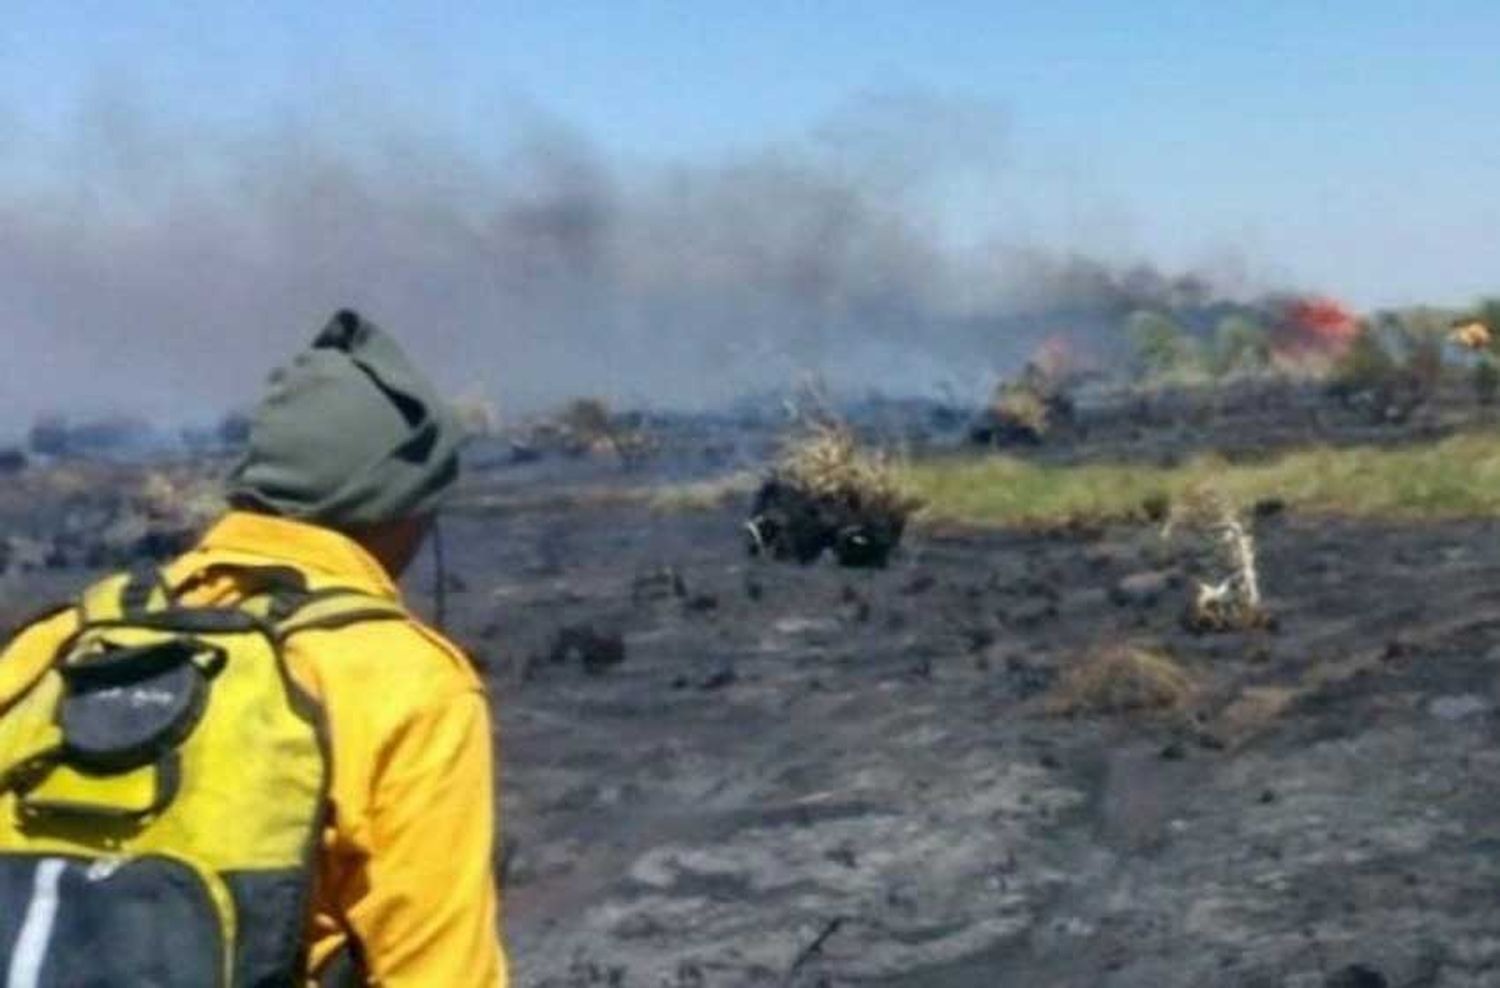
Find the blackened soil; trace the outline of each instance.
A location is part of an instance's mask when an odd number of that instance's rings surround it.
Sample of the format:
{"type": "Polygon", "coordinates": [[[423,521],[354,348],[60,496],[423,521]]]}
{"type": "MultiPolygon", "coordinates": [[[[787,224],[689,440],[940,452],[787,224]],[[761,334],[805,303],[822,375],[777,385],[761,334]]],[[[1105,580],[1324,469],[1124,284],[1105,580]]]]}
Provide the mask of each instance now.
{"type": "MultiPolygon", "coordinates": [[[[1051,534],[914,530],[888,570],[856,572],[748,559],[738,531],[745,506],[667,515],[628,505],[540,499],[523,510],[461,514],[448,525],[450,630],[485,663],[498,715],[507,929],[519,986],[824,986],[1176,988],[1377,984],[1450,988],[1500,984],[1500,786],[1500,691],[1500,525],[1484,522],[1398,528],[1276,516],[1261,525],[1264,576],[1276,631],[1194,638],[1178,625],[1188,578],[1149,528],[1051,534]],[[1123,638],[1159,644],[1176,656],[1200,686],[1186,709],[1171,716],[1050,716],[1046,700],[1062,674],[1091,649],[1123,638]]],[[[11,577],[1,598],[12,613],[88,578],[77,571],[11,577]]]]}
{"type": "Polygon", "coordinates": [[[741,509],[668,516],[618,507],[466,517],[458,521],[456,632],[488,661],[502,728],[508,928],[522,985],[1201,986],[1337,985],[1372,971],[1391,985],[1500,985],[1500,915],[1489,906],[1500,881],[1496,670],[1500,646],[1500,526],[1480,522],[1408,529],[1281,518],[1263,523],[1263,558],[1275,632],[1195,638],[1178,627],[1186,586],[1150,529],[1065,534],[916,531],[890,570],[859,572],[752,561],[735,552],[741,509]],[[1090,649],[1123,638],[1163,644],[1199,682],[1199,693],[1179,716],[1049,717],[1044,700],[1060,675],[1090,649]],[[623,638],[626,659],[603,670],[554,659],[558,628],[582,626],[623,638]]]}

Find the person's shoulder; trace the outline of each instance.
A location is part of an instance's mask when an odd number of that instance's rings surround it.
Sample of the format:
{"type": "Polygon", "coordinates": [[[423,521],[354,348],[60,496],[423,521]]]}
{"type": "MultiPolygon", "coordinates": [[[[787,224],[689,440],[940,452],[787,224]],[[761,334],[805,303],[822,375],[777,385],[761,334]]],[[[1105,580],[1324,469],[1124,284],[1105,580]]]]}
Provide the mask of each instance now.
{"type": "Polygon", "coordinates": [[[405,620],[392,622],[389,630],[406,642],[403,648],[409,648],[410,654],[422,656],[420,661],[430,674],[448,684],[466,690],[483,690],[483,682],[473,661],[464,650],[444,634],[415,617],[410,616],[405,620]]]}
{"type": "Polygon", "coordinates": [[[334,630],[294,636],[289,647],[300,654],[296,657],[315,667],[315,677],[326,688],[378,692],[384,703],[415,707],[438,703],[446,698],[484,690],[481,678],[462,650],[449,639],[412,616],[361,621],[334,630]]]}

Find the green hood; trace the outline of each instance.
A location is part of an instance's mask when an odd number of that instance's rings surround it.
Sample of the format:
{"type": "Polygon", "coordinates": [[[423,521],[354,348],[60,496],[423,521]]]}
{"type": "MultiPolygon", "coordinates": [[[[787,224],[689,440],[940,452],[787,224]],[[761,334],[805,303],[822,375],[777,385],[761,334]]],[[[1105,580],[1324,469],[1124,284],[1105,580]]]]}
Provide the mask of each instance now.
{"type": "Polygon", "coordinates": [[[388,334],[353,311],[339,311],[303,353],[271,376],[267,392],[253,416],[247,451],[230,476],[228,493],[232,503],[337,529],[352,529],[433,513],[457,476],[460,431],[451,410],[388,334]]]}

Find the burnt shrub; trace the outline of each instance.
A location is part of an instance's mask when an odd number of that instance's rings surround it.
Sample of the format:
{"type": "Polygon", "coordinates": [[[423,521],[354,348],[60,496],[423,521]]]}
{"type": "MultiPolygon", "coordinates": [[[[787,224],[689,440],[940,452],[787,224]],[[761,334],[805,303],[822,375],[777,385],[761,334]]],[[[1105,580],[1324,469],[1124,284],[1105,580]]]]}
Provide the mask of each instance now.
{"type": "Polygon", "coordinates": [[[779,462],[757,491],[745,529],[751,553],[808,565],[830,551],[841,565],[856,568],[884,567],[903,537],[910,516],[920,503],[909,495],[888,458],[861,450],[851,432],[841,426],[819,425],[790,442],[779,462]]]}

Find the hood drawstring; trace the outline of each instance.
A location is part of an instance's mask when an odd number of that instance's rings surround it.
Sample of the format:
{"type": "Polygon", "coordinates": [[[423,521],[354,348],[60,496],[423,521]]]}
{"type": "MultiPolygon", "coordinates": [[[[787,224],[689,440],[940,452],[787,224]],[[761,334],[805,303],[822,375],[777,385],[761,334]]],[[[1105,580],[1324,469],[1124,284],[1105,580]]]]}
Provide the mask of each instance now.
{"type": "Polygon", "coordinates": [[[434,619],[436,630],[446,632],[447,600],[446,558],[441,526],[438,517],[433,517],[431,539],[434,556],[434,589],[433,593],[435,614],[434,619]]]}

